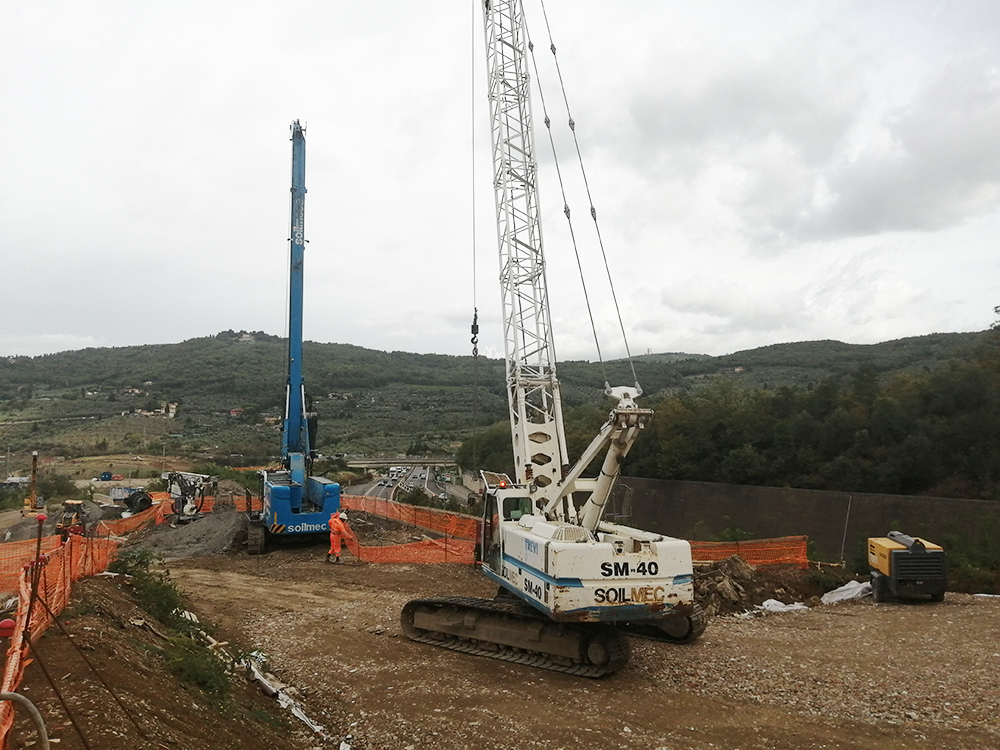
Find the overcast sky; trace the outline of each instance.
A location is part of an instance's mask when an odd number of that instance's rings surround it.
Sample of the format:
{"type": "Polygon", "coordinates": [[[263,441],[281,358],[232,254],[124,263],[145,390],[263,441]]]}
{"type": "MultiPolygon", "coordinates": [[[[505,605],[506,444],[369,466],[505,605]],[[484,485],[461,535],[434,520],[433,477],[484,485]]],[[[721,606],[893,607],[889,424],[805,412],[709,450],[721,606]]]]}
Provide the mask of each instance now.
{"type": "MultiPolygon", "coordinates": [[[[0,15],[0,355],[35,355],[71,349],[176,342],[229,329],[286,333],[291,120],[307,122],[305,337],[384,350],[468,354],[473,304],[479,305],[482,352],[502,356],[481,10],[474,0],[347,2],[5,0],[0,15]]],[[[949,2],[688,2],[547,0],[546,7],[631,351],[724,353],[781,342],[822,339],[869,343],[934,332],[983,330],[993,322],[1000,291],[1000,2],[949,2]]],[[[596,358],[547,138],[536,128],[549,285],[557,353],[562,360],[596,358]]],[[[567,188],[604,357],[623,356],[624,349],[584,198],[577,183],[567,188]]],[[[525,1],[563,174],[579,175],[538,0],[525,1]]]]}

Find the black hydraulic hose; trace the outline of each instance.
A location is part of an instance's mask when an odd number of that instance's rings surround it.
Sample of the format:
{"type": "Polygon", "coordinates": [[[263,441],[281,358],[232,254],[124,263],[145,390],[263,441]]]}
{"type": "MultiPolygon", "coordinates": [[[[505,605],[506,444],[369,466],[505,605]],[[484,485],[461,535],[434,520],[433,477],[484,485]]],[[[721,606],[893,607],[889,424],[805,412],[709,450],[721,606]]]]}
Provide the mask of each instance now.
{"type": "Polygon", "coordinates": [[[0,692],[0,701],[6,701],[8,700],[25,708],[30,716],[36,728],[40,750],[50,750],[50,744],[43,718],[38,710],[31,701],[22,695],[15,692],[0,692]]]}

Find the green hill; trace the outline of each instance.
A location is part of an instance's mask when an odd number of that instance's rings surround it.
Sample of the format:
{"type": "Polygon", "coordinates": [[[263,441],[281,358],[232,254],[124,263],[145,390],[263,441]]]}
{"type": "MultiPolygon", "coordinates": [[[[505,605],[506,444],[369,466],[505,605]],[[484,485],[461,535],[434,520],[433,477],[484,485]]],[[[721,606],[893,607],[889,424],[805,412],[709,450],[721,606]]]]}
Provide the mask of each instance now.
{"type": "MultiPolygon", "coordinates": [[[[206,454],[246,461],[273,455],[279,450],[286,358],[284,339],[263,333],[229,331],[176,344],[78,350],[36,357],[0,358],[0,444],[12,450],[39,450],[75,454],[133,451],[206,454]],[[157,414],[167,404],[178,404],[175,419],[157,414]]],[[[348,344],[304,343],[304,371],[307,388],[320,415],[319,450],[326,453],[396,453],[409,450],[452,451],[472,433],[507,417],[503,361],[482,358],[376,351],[348,344]]],[[[645,355],[635,359],[636,372],[649,404],[721,379],[731,379],[753,388],[808,385],[832,376],[846,376],[865,365],[880,373],[932,369],[948,361],[968,358],[986,334],[936,334],[865,346],[828,341],[776,345],[719,357],[671,353],[645,355]]],[[[604,373],[596,363],[571,361],[558,364],[567,408],[584,408],[598,420],[609,404],[603,394],[604,373]]],[[[614,384],[633,382],[628,364],[620,361],[605,364],[607,378],[614,384]]]]}

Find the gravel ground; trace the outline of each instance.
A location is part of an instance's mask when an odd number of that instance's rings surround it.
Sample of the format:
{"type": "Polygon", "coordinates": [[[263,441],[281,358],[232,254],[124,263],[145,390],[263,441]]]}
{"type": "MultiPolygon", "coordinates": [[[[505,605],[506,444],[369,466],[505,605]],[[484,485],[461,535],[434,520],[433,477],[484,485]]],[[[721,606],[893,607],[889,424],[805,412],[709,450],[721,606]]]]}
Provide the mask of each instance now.
{"type": "Polygon", "coordinates": [[[170,568],[199,611],[245,647],[263,647],[278,677],[302,689],[307,712],[330,729],[337,741],[350,734],[353,747],[389,750],[511,748],[665,748],[669,750],[807,748],[981,750],[1000,746],[1000,600],[951,593],[942,604],[874,604],[869,600],[757,617],[718,617],[696,643],[681,647],[633,638],[631,663],[609,679],[587,680],[456,653],[406,641],[398,625],[398,611],[408,599],[431,594],[492,595],[492,588],[475,570],[455,565],[324,564],[323,548],[278,551],[261,558],[219,556],[179,561],[170,568]]]}

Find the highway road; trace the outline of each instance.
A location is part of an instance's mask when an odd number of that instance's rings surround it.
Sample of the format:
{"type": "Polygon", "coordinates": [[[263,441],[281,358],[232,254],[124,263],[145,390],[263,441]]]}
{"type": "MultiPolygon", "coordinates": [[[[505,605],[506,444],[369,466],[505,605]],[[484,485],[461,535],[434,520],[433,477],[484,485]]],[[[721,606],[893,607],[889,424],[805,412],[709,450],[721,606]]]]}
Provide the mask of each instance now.
{"type": "Polygon", "coordinates": [[[396,486],[406,489],[419,487],[429,495],[443,500],[442,495],[449,496],[449,486],[434,479],[433,467],[415,466],[405,468],[404,472],[399,478],[397,482],[388,483],[388,475],[382,475],[370,482],[348,487],[343,490],[345,494],[367,495],[378,498],[390,498],[396,486]]]}

